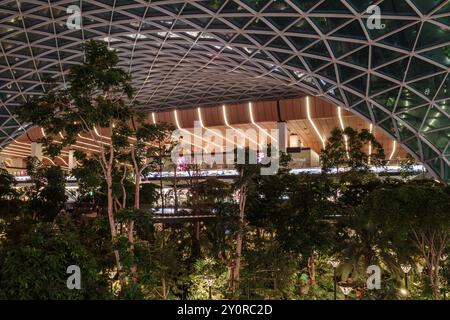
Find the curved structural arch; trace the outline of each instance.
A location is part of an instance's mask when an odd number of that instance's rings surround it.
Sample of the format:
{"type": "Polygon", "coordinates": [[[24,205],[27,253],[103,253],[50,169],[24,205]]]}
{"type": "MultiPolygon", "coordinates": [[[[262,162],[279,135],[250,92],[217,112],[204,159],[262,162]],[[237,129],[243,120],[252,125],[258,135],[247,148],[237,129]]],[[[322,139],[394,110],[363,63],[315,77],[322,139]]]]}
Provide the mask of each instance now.
{"type": "Polygon", "coordinates": [[[146,110],[214,105],[245,100],[255,100],[300,96],[306,94],[318,95],[367,119],[394,137],[443,180],[450,181],[450,0],[211,0],[207,1],[179,0],[149,1],[141,0],[89,1],[0,0],[0,139],[3,146],[27,128],[14,117],[15,110],[27,97],[41,94],[46,88],[46,79],[50,78],[64,85],[66,72],[72,64],[80,63],[84,55],[80,44],[89,39],[103,40],[118,51],[122,67],[132,72],[136,96],[146,110]],[[82,18],[78,26],[66,9],[72,5],[78,6],[82,18]]]}

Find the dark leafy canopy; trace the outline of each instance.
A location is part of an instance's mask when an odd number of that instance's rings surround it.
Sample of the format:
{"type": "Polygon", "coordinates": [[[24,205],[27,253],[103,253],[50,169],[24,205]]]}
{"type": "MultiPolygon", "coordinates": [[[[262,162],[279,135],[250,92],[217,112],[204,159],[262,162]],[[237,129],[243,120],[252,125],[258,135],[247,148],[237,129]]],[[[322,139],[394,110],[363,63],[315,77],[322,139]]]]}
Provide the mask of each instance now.
{"type": "Polygon", "coordinates": [[[367,170],[369,165],[381,166],[386,164],[385,155],[383,147],[367,129],[363,129],[359,132],[351,127],[348,127],[343,130],[337,128],[333,129],[324,149],[321,150],[322,171],[328,172],[332,169],[349,168],[352,170],[367,170]],[[371,144],[372,152],[369,156],[368,148],[371,144]]]}
{"type": "Polygon", "coordinates": [[[48,94],[28,101],[24,106],[18,109],[18,116],[24,122],[29,122],[44,128],[46,135],[42,140],[49,154],[53,156],[58,155],[62,148],[75,143],[79,132],[88,132],[97,127],[110,127],[112,121],[118,123],[127,121],[132,116],[132,109],[126,99],[131,99],[133,91],[130,82],[130,75],[121,69],[115,66],[118,60],[117,54],[109,49],[105,43],[94,41],[89,41],[84,45],[85,53],[85,63],[72,67],[68,76],[70,87],[63,89],[53,88],[48,94]],[[64,133],[61,143],[55,143],[54,139],[60,132],[64,133]]]}
{"type": "Polygon", "coordinates": [[[52,166],[46,167],[42,165],[36,157],[29,157],[27,160],[27,172],[31,179],[33,186],[27,190],[27,194],[30,199],[28,205],[35,218],[38,218],[44,221],[52,221],[63,208],[67,199],[65,192],[65,174],[59,166],[52,166]]]}
{"type": "Polygon", "coordinates": [[[81,243],[77,234],[68,226],[63,223],[58,223],[58,229],[55,229],[53,223],[29,221],[27,218],[13,221],[6,229],[6,239],[0,243],[0,299],[28,300],[33,299],[102,299],[111,297],[107,283],[98,271],[98,267],[95,259],[81,243]],[[66,283],[68,276],[66,270],[69,265],[78,265],[82,271],[81,290],[68,290],[66,283]]]}

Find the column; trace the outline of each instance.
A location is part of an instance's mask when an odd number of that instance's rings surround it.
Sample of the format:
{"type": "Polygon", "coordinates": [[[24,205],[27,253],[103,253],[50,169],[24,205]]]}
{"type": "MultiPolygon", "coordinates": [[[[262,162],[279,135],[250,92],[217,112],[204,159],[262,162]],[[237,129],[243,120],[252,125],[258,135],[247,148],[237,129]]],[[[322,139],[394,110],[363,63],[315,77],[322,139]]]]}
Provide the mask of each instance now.
{"type": "Polygon", "coordinates": [[[288,137],[287,123],[285,122],[277,122],[277,127],[279,136],[278,139],[278,147],[279,151],[284,152],[286,152],[287,149],[288,137]]]}
{"type": "Polygon", "coordinates": [[[76,159],[74,155],[75,150],[69,150],[68,157],[68,169],[71,170],[76,167],[76,159]]]}
{"type": "Polygon", "coordinates": [[[33,157],[37,157],[39,161],[42,161],[43,156],[42,149],[42,144],[40,143],[32,142],[31,145],[31,156],[33,157]]]}

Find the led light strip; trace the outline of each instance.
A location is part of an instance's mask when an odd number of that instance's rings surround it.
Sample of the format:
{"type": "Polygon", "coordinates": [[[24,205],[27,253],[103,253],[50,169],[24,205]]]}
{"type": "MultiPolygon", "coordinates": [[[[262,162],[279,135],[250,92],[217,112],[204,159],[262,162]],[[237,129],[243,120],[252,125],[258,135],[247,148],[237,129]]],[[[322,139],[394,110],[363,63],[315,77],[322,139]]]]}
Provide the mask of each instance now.
{"type": "Polygon", "coordinates": [[[393,140],[393,149],[389,157],[389,162],[391,161],[396,151],[396,148],[397,144],[396,140],[393,140]]]}
{"type": "Polygon", "coordinates": [[[51,161],[49,162],[53,165],[56,165],[54,161],[48,157],[43,156],[42,159],[47,159],[45,160],[51,161]]]}
{"type": "Polygon", "coordinates": [[[325,138],[321,136],[319,131],[312,119],[311,117],[310,110],[310,98],[308,95],[306,98],[307,116],[308,119],[314,130],[319,138],[322,142],[323,148],[325,148],[325,138]]]}
{"type": "MultiPolygon", "coordinates": [[[[340,106],[338,106],[338,116],[340,124],[342,131],[343,132],[344,132],[345,128],[343,121],[342,115],[342,111],[340,106]]],[[[343,133],[344,142],[345,143],[346,155],[349,160],[350,156],[349,158],[348,146],[348,137],[344,134],[343,133]]]]}
{"type": "MultiPolygon", "coordinates": [[[[200,138],[202,141],[206,141],[203,138],[196,135],[185,129],[181,128],[180,124],[179,123],[177,112],[177,110],[174,110],[174,115],[177,128],[181,131],[185,132],[190,135],[196,137],[200,138]]],[[[204,151],[206,149],[202,146],[200,146],[191,141],[191,145],[193,145],[200,148],[204,151]]],[[[219,145],[212,143],[211,144],[218,146],[221,150],[222,152],[223,148],[223,147],[219,145]]]]}
{"type": "MultiPolygon", "coordinates": [[[[371,162],[372,146],[372,142],[370,141],[369,142],[368,160],[368,163],[370,166],[371,162]]],[[[369,131],[372,135],[373,129],[373,125],[374,124],[370,123],[369,127],[369,131]]]]}
{"type": "MultiPolygon", "coordinates": [[[[257,142],[249,137],[246,136],[242,131],[235,128],[230,125],[227,118],[226,107],[225,105],[222,106],[224,122],[227,127],[237,132],[245,139],[247,139],[252,142],[256,144],[260,149],[261,147],[258,142],[257,142]]],[[[244,144],[245,144],[245,140],[244,139],[244,144]]]]}
{"type": "Polygon", "coordinates": [[[69,165],[61,156],[57,156],[57,158],[59,158],[66,166],[70,166],[69,165]]]}
{"type": "Polygon", "coordinates": [[[231,140],[221,134],[216,133],[215,131],[208,128],[204,126],[204,124],[202,118],[201,108],[197,108],[198,117],[201,127],[207,131],[208,131],[221,138],[222,139],[227,141],[233,144],[234,144],[234,141],[231,140]]]}
{"type": "Polygon", "coordinates": [[[268,133],[267,130],[266,130],[257,124],[254,120],[252,105],[251,101],[250,103],[249,101],[248,105],[250,117],[251,123],[257,127],[262,131],[263,131],[266,136],[270,137],[273,141],[277,142],[277,139],[268,133]]]}
{"type": "Polygon", "coordinates": [[[17,157],[27,157],[30,155],[27,153],[21,153],[14,151],[7,151],[5,150],[1,152],[2,156],[3,154],[17,157]]]}

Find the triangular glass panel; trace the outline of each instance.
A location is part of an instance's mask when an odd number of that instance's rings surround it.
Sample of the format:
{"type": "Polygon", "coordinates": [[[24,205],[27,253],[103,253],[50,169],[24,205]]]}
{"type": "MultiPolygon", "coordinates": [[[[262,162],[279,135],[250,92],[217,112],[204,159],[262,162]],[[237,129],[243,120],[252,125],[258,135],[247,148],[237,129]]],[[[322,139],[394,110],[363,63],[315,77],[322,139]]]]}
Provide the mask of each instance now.
{"type": "Polygon", "coordinates": [[[360,13],[365,12],[369,6],[374,4],[378,1],[374,0],[348,0],[348,1],[352,6],[355,9],[360,13]]]}
{"type": "Polygon", "coordinates": [[[402,56],[404,54],[384,48],[382,48],[375,45],[373,46],[372,47],[372,68],[375,68],[379,66],[392,61],[402,56]]]}
{"type": "Polygon", "coordinates": [[[343,58],[343,62],[344,61],[363,67],[367,68],[369,59],[369,49],[368,47],[364,47],[364,48],[355,52],[350,55],[343,58]]]}
{"type": "MultiPolygon", "coordinates": [[[[372,96],[382,91],[386,90],[390,88],[394,88],[398,86],[398,84],[396,84],[384,78],[379,77],[374,74],[370,74],[370,82],[369,95],[372,96]]],[[[395,91],[398,92],[398,89],[395,91]]]]}
{"type": "Polygon", "coordinates": [[[286,43],[282,37],[276,37],[276,38],[272,40],[268,46],[278,48],[287,50],[291,50],[291,49],[287,43],[286,43]]]}
{"type": "Polygon", "coordinates": [[[379,69],[377,69],[377,71],[384,74],[389,77],[402,81],[405,73],[405,70],[407,70],[407,65],[409,60],[410,59],[406,58],[401,60],[400,60],[383,67],[379,69]]]}
{"type": "Polygon", "coordinates": [[[365,94],[367,87],[367,76],[365,75],[361,77],[351,81],[352,82],[348,82],[346,85],[359,92],[363,94],[365,94]]]}
{"type": "Polygon", "coordinates": [[[422,148],[423,156],[425,160],[434,159],[438,157],[438,154],[429,146],[424,142],[421,142],[422,148]]]}
{"type": "Polygon", "coordinates": [[[436,131],[435,132],[427,133],[423,133],[427,140],[431,142],[438,149],[443,151],[448,144],[450,140],[450,129],[446,130],[436,131]]]}
{"type": "Polygon", "coordinates": [[[372,111],[375,118],[375,121],[378,123],[386,119],[386,118],[390,116],[388,114],[377,107],[373,105],[372,106],[372,111]]]}
{"type": "Polygon", "coordinates": [[[333,52],[335,58],[338,58],[349,52],[353,51],[362,46],[362,44],[343,41],[340,41],[328,40],[328,44],[329,44],[333,52]]]}
{"type": "Polygon", "coordinates": [[[396,110],[396,112],[403,112],[409,110],[414,107],[422,105],[427,104],[427,101],[423,99],[411,91],[406,88],[402,88],[402,91],[397,103],[396,110]]]}
{"type": "Polygon", "coordinates": [[[423,25],[418,41],[417,40],[416,50],[418,50],[442,44],[447,42],[450,38],[450,31],[448,27],[446,28],[432,24],[434,23],[425,22],[423,25]]]}
{"type": "Polygon", "coordinates": [[[304,11],[308,11],[322,0],[293,0],[292,2],[299,8],[304,11]]]}
{"type": "Polygon", "coordinates": [[[287,36],[287,37],[289,40],[299,51],[304,49],[307,46],[312,43],[316,39],[313,39],[302,37],[287,36]]]}
{"type": "Polygon", "coordinates": [[[419,155],[420,154],[419,145],[417,138],[413,138],[404,142],[405,145],[412,151],[417,155],[419,155]]]}
{"type": "Polygon", "coordinates": [[[354,21],[344,26],[332,34],[333,36],[340,37],[351,38],[360,39],[364,39],[365,41],[366,37],[365,34],[359,22],[358,21],[354,21]]]}
{"type": "Polygon", "coordinates": [[[444,69],[442,69],[436,66],[424,61],[424,60],[413,57],[410,63],[408,70],[406,81],[410,81],[414,79],[422,77],[428,75],[444,71],[444,69]]]}
{"type": "Polygon", "coordinates": [[[342,91],[345,93],[349,106],[352,106],[357,103],[361,101],[363,98],[352,93],[346,90],[342,91]]]}
{"type": "Polygon", "coordinates": [[[283,30],[289,26],[295,21],[298,20],[298,17],[289,17],[284,16],[280,17],[268,17],[269,22],[273,24],[277,29],[282,30],[283,30]]]}
{"type": "Polygon", "coordinates": [[[320,28],[323,33],[327,34],[338,27],[345,23],[349,21],[349,19],[343,18],[320,17],[319,17],[311,17],[310,19],[313,21],[316,26],[320,28]]]}
{"type": "Polygon", "coordinates": [[[285,13],[283,14],[292,13],[297,13],[289,4],[283,1],[272,1],[269,5],[264,11],[266,13],[285,13]]]}
{"type": "MultiPolygon", "coordinates": [[[[417,16],[416,12],[408,5],[406,1],[390,0],[386,0],[379,4],[382,13],[385,15],[389,14],[390,15],[398,15],[413,16],[417,16]]],[[[424,0],[427,1],[429,0],[424,0]]]]}
{"type": "Polygon", "coordinates": [[[412,50],[418,34],[420,28],[420,24],[416,24],[412,26],[397,32],[390,36],[381,40],[381,42],[388,45],[393,47],[400,48],[410,51],[412,50]]]}
{"type": "Polygon", "coordinates": [[[398,94],[398,88],[391,90],[381,94],[371,98],[373,100],[382,106],[391,111],[393,111],[398,94]]]}
{"type": "Polygon", "coordinates": [[[408,129],[401,121],[397,122],[397,127],[399,134],[401,140],[404,141],[411,138],[415,136],[415,134],[408,129]]]}
{"type": "Polygon", "coordinates": [[[349,10],[341,1],[337,0],[328,0],[323,2],[323,3],[316,7],[311,11],[314,13],[341,13],[348,14],[352,13],[349,10]]]}
{"type": "Polygon", "coordinates": [[[301,19],[292,26],[289,28],[287,32],[294,33],[299,33],[316,34],[315,30],[314,29],[309,23],[306,19],[301,19]]]}
{"type": "Polygon", "coordinates": [[[331,65],[319,71],[318,73],[323,76],[336,82],[337,81],[335,71],[335,66],[333,65],[331,65]]]}
{"type": "Polygon", "coordinates": [[[293,67],[297,68],[301,68],[303,71],[305,68],[305,67],[301,60],[300,61],[299,57],[295,56],[295,57],[288,61],[286,64],[293,67]]]}
{"type": "MultiPolygon", "coordinates": [[[[409,24],[411,24],[411,21],[406,20],[390,19],[381,19],[381,25],[385,27],[381,28],[370,28],[366,27],[367,32],[368,32],[371,39],[377,39],[383,36],[401,28],[409,24]]],[[[363,19],[364,25],[367,27],[368,23],[367,19],[363,19]]]]}
{"type": "Polygon", "coordinates": [[[393,120],[390,118],[386,120],[380,123],[379,122],[379,126],[383,128],[388,132],[393,135],[395,135],[395,129],[393,124],[393,120]]]}
{"type": "Polygon", "coordinates": [[[325,57],[329,57],[329,53],[328,50],[323,41],[320,41],[315,44],[307,49],[305,52],[312,54],[323,56],[325,57]]]}
{"type": "Polygon", "coordinates": [[[370,113],[366,102],[363,102],[357,105],[353,108],[355,110],[359,113],[363,115],[367,118],[370,119],[370,113]]]}
{"type": "Polygon", "coordinates": [[[436,174],[440,175],[441,173],[441,160],[439,158],[435,158],[435,159],[428,161],[427,162],[427,163],[432,169],[436,174]]]}
{"type": "Polygon", "coordinates": [[[448,74],[446,79],[444,80],[443,85],[442,85],[438,94],[435,98],[435,100],[439,100],[448,98],[450,95],[450,74],[448,74]]]}
{"type": "Polygon", "coordinates": [[[428,14],[430,12],[445,1],[446,0],[412,0],[413,4],[424,14],[428,14]]]}
{"type": "Polygon", "coordinates": [[[425,56],[437,62],[446,67],[450,67],[450,45],[449,45],[442,47],[438,48],[428,51],[420,53],[423,56],[425,56]]]}
{"type": "Polygon", "coordinates": [[[440,87],[444,78],[445,74],[440,74],[414,82],[408,83],[408,86],[416,90],[416,91],[421,93],[431,99],[432,99],[440,87]]]}
{"type": "Polygon", "coordinates": [[[352,68],[344,65],[338,64],[339,73],[341,82],[344,82],[361,74],[365,72],[358,69],[352,68]]]}
{"type": "Polygon", "coordinates": [[[404,112],[399,115],[400,119],[401,119],[417,129],[420,127],[423,121],[428,109],[428,107],[424,106],[426,107],[421,107],[410,110],[404,112]]]}
{"type": "Polygon", "coordinates": [[[304,59],[308,64],[312,70],[315,70],[321,67],[330,62],[326,60],[321,60],[309,57],[307,57],[303,56],[304,59]]]}
{"type": "Polygon", "coordinates": [[[227,17],[226,19],[234,25],[241,29],[248,24],[251,18],[247,17],[241,17],[237,16],[235,17],[227,17]]]}

